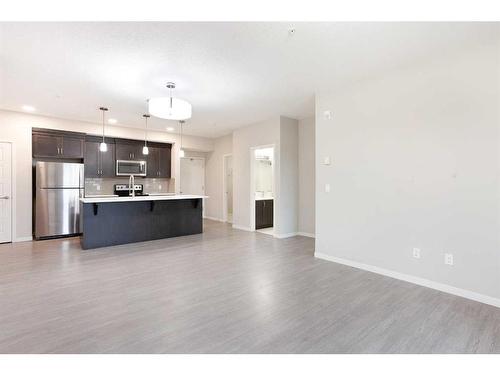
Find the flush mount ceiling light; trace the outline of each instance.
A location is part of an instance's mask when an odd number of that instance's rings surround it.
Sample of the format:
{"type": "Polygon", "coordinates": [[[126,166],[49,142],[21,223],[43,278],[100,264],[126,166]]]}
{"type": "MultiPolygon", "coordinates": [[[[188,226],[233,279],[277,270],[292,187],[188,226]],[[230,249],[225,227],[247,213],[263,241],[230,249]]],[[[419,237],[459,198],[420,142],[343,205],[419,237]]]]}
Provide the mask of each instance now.
{"type": "Polygon", "coordinates": [[[167,131],[171,132],[175,130],[173,127],[166,127],[166,131],[167,131]]]}
{"type": "Polygon", "coordinates": [[[108,111],[108,108],[104,107],[100,107],[99,109],[102,113],[102,141],[99,146],[100,153],[101,152],[107,152],[107,145],[105,142],[105,112],[108,111]]]}
{"type": "Polygon", "coordinates": [[[161,97],[153,98],[149,99],[148,104],[149,108],[149,113],[154,116],[157,117],[170,120],[183,120],[191,118],[192,114],[192,108],[191,104],[184,100],[179,99],[172,96],[172,90],[175,89],[175,83],[169,81],[166,86],[170,91],[170,97],[161,97]]]}
{"type": "Polygon", "coordinates": [[[111,118],[109,120],[108,118],[108,123],[111,124],[116,124],[118,122],[117,119],[111,118]]]}
{"type": "Polygon", "coordinates": [[[22,108],[23,110],[28,112],[32,112],[36,110],[35,107],[34,107],[30,105],[23,105],[22,108]]]}

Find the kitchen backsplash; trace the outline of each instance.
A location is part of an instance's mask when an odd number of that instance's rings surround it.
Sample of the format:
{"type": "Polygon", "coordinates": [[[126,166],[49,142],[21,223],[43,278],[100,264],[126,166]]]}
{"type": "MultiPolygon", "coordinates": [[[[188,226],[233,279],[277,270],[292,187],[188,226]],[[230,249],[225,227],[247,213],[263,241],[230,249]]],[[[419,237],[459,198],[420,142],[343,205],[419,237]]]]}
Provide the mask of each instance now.
{"type": "MultiPolygon", "coordinates": [[[[128,184],[129,180],[128,177],[122,178],[85,178],[85,196],[94,195],[109,195],[114,193],[114,184],[128,184]]],[[[175,179],[157,178],[140,178],[136,177],[135,182],[137,184],[144,184],[144,193],[175,193],[175,179]]]]}

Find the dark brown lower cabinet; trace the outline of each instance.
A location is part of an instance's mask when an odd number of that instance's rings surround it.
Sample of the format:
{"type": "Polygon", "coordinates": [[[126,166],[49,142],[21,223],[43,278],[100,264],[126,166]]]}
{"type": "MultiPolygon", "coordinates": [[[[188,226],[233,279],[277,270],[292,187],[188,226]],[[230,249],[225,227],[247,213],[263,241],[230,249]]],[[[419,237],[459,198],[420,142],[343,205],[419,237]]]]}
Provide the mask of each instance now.
{"type": "Polygon", "coordinates": [[[268,199],[264,200],[255,200],[255,228],[258,229],[273,227],[273,199],[268,199]]]}

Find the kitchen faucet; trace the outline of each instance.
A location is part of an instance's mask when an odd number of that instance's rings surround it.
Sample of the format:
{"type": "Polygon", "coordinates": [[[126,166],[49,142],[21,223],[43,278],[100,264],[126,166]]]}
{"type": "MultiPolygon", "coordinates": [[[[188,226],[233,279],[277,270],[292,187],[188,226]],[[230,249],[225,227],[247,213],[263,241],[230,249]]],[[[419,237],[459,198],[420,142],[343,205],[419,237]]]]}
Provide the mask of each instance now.
{"type": "Polygon", "coordinates": [[[135,178],[133,174],[132,173],[129,177],[129,196],[135,197],[135,178]]]}

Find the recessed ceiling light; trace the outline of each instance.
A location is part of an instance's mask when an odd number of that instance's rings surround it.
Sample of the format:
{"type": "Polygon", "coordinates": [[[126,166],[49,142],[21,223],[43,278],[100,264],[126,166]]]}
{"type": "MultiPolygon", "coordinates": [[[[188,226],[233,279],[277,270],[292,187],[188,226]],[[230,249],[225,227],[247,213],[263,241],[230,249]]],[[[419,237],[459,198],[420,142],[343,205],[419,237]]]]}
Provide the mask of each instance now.
{"type": "Polygon", "coordinates": [[[166,127],[166,130],[170,132],[176,130],[172,127],[166,127]]]}
{"type": "Polygon", "coordinates": [[[22,108],[24,111],[31,112],[35,111],[36,109],[35,107],[28,105],[23,105],[22,108]]]}
{"type": "Polygon", "coordinates": [[[111,118],[109,120],[108,118],[108,123],[111,124],[116,124],[118,122],[117,119],[111,118]]]}

